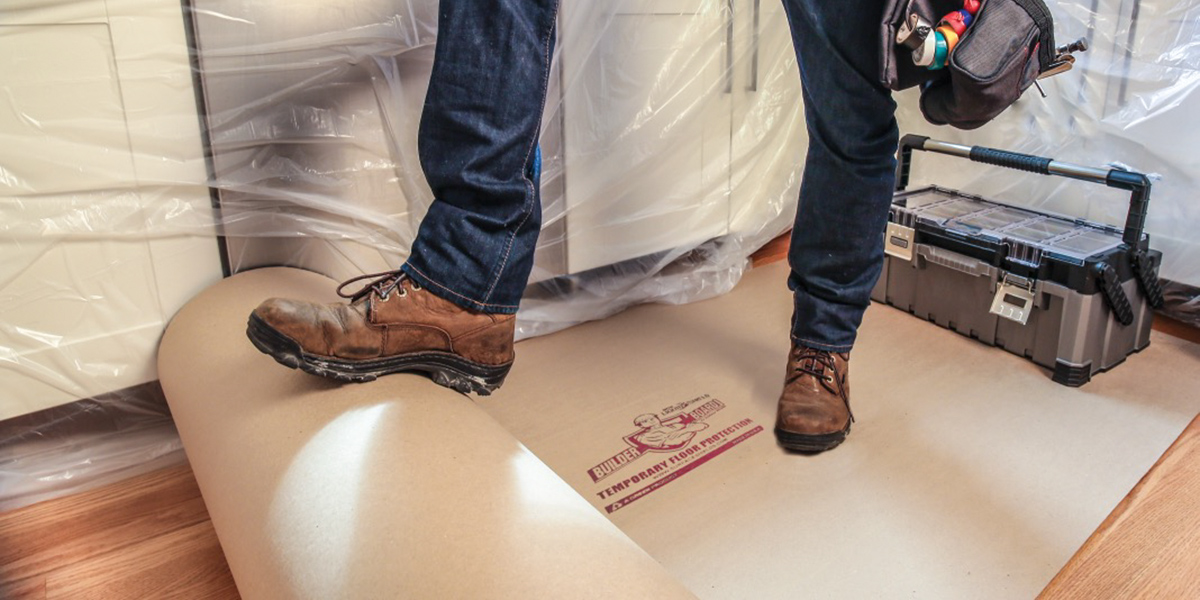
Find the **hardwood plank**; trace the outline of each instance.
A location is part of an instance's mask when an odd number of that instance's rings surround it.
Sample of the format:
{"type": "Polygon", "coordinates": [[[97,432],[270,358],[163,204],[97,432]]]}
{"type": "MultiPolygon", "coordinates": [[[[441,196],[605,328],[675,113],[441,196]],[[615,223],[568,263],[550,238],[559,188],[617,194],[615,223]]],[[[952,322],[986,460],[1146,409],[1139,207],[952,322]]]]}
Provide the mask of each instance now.
{"type": "Polygon", "coordinates": [[[1200,415],[1198,415],[1153,467],[1112,512],[1038,597],[1044,600],[1074,598],[1200,598],[1200,415]]]}
{"type": "Polygon", "coordinates": [[[0,514],[0,581],[15,582],[44,573],[51,569],[87,559],[183,527],[207,520],[208,515],[189,465],[157,471],[69,497],[47,501],[6,513],[0,514]]]}
{"type": "Polygon", "coordinates": [[[789,230],[769,242],[752,254],[751,259],[752,267],[758,267],[775,262],[786,259],[790,244],[791,231],[789,230]]]}
{"type": "Polygon", "coordinates": [[[46,576],[46,600],[69,599],[93,599],[118,600],[139,598],[235,600],[240,599],[211,522],[200,523],[140,542],[131,546],[61,568],[46,576]]]}
{"type": "Polygon", "coordinates": [[[0,583],[0,599],[9,600],[46,600],[46,581],[44,576],[37,576],[13,583],[0,583]]]}
{"type": "Polygon", "coordinates": [[[1152,328],[1158,331],[1195,343],[1200,344],[1200,329],[1178,320],[1166,316],[1158,312],[1154,317],[1152,328]]]}

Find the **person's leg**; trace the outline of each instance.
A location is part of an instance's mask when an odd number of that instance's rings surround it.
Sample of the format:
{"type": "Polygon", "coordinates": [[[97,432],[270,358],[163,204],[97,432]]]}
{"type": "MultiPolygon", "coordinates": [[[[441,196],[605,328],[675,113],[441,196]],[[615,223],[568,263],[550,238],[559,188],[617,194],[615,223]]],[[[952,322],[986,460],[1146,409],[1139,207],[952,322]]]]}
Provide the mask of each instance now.
{"type": "Polygon", "coordinates": [[[537,165],[537,143],[550,71],[558,0],[441,0],[434,68],[419,132],[419,150],[422,167],[436,199],[421,224],[404,271],[435,294],[470,309],[494,313],[515,313],[529,276],[541,220],[537,165]]]}
{"type": "Polygon", "coordinates": [[[841,352],[850,351],[872,290],[882,268],[883,234],[894,187],[895,156],[898,138],[892,95],[878,81],[879,61],[878,30],[884,3],[878,0],[786,0],[800,69],[809,137],[809,146],[788,258],[792,271],[788,283],[795,296],[795,312],[792,333],[794,341],[816,349],[841,352]]]}
{"type": "Polygon", "coordinates": [[[784,446],[800,450],[820,450],[834,447],[848,434],[850,422],[847,373],[848,355],[882,267],[883,235],[894,186],[894,157],[898,136],[891,93],[878,82],[879,60],[878,29],[883,9],[882,0],[784,0],[800,69],[809,138],[809,147],[789,254],[791,273],[787,282],[794,295],[792,330],[793,349],[787,382],[781,402],[777,434],[784,446]]]}
{"type": "Polygon", "coordinates": [[[513,361],[514,316],[530,272],[540,224],[539,172],[537,142],[550,68],[558,0],[441,0],[434,68],[421,122],[418,144],[422,165],[436,199],[421,224],[408,261],[397,271],[356,278],[338,288],[366,279],[359,289],[343,295],[351,302],[325,305],[277,298],[267,300],[252,313],[247,333],[255,346],[284,365],[343,381],[370,381],[380,375],[404,371],[428,372],[437,383],[465,392],[489,393],[503,382],[513,361]]]}

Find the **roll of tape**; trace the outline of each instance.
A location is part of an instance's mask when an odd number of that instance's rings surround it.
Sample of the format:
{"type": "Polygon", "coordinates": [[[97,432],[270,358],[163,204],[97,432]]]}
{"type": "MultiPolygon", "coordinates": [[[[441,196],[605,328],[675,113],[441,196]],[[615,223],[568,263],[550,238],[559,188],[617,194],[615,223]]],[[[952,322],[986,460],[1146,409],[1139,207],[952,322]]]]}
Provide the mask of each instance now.
{"type": "Polygon", "coordinates": [[[936,53],[937,42],[936,40],[937,36],[936,32],[931,32],[924,40],[921,47],[913,51],[912,56],[915,65],[922,67],[929,67],[933,64],[936,53]]]}
{"type": "Polygon", "coordinates": [[[968,13],[972,15],[976,15],[981,6],[981,0],[964,0],[964,8],[968,13]]]}
{"type": "Polygon", "coordinates": [[[954,49],[960,39],[957,33],[949,26],[941,26],[936,31],[942,34],[946,42],[947,48],[947,57],[954,49]]]}
{"type": "Polygon", "coordinates": [[[973,21],[974,17],[971,13],[964,10],[959,10],[959,12],[962,16],[963,23],[965,28],[970,26],[973,21]]]}
{"type": "Polygon", "coordinates": [[[932,62],[928,67],[931,71],[944,68],[949,51],[947,41],[941,30],[936,30],[931,38],[935,39],[935,50],[932,62]]]}
{"type": "Polygon", "coordinates": [[[957,10],[949,13],[940,20],[938,26],[946,26],[951,28],[957,36],[961,36],[967,27],[963,20],[963,14],[970,14],[957,10]]]}
{"type": "Polygon", "coordinates": [[[915,51],[923,45],[924,41],[933,29],[932,24],[925,20],[919,15],[914,13],[901,25],[897,32],[896,39],[896,43],[915,51]]]}

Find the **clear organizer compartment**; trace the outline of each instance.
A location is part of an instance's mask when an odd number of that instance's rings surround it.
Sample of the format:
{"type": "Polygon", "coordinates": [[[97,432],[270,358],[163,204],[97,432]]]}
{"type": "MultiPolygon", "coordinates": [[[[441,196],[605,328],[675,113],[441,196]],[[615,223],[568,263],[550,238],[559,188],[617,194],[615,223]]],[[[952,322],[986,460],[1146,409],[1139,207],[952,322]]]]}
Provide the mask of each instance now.
{"type": "Polygon", "coordinates": [[[953,190],[932,186],[898,194],[893,199],[892,221],[911,227],[918,221],[972,237],[978,237],[1020,248],[1035,248],[1039,254],[1052,253],[1082,261],[1122,245],[1122,232],[1112,227],[1077,219],[1016,208],[953,190]]]}

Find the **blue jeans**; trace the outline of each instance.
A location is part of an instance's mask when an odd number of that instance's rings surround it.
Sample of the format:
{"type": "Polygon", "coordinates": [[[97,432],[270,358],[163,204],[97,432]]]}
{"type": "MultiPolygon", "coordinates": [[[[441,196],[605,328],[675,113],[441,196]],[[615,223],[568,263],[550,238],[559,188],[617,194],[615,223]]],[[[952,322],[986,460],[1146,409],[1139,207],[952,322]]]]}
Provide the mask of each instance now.
{"type": "MultiPolygon", "coordinates": [[[[435,62],[419,133],[420,161],[436,198],[420,227],[404,271],[435,293],[470,309],[503,313],[516,312],[530,272],[541,219],[536,147],[549,76],[558,0],[441,0],[435,62]]],[[[789,286],[795,298],[791,337],[804,345],[828,351],[849,351],[882,266],[883,232],[892,195],[898,135],[890,93],[878,83],[878,26],[882,14],[883,0],[784,0],[799,64],[810,141],[789,257],[789,286]]]]}

